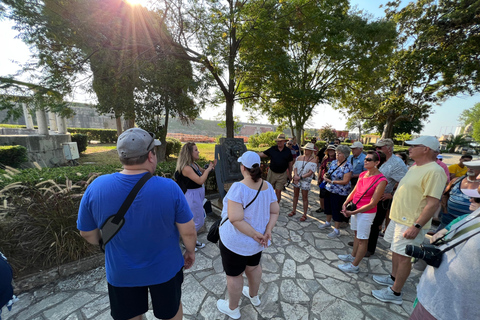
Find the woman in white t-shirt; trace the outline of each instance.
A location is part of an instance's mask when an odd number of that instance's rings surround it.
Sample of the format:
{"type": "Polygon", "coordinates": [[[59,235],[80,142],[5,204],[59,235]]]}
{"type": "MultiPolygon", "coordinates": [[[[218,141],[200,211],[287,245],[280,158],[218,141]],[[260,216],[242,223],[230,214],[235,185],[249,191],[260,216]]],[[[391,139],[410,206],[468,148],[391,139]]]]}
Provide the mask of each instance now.
{"type": "Polygon", "coordinates": [[[313,143],[308,143],[301,149],[304,149],[304,155],[297,158],[294,167],[293,185],[294,189],[293,205],[292,212],[287,215],[291,217],[296,214],[296,209],[299,197],[300,190],[302,190],[302,194],[303,206],[304,213],[300,219],[300,221],[305,221],[307,218],[307,214],[309,205],[308,200],[308,195],[310,188],[311,182],[316,171],[317,170],[318,160],[314,152],[315,151],[315,147],[313,143]]]}
{"type": "Polygon", "coordinates": [[[222,221],[228,218],[220,227],[220,241],[219,245],[223,265],[227,278],[227,288],[230,300],[217,300],[217,308],[223,313],[234,319],[240,318],[239,301],[242,294],[249,298],[252,304],[257,307],[260,303],[258,293],[262,272],[260,261],[262,251],[270,244],[272,230],[278,218],[279,212],[279,207],[274,189],[268,182],[261,179],[260,158],[255,152],[247,151],[237,161],[241,162],[240,170],[244,178],[242,181],[234,183],[223,200],[222,221]],[[243,286],[243,271],[246,275],[250,286],[243,286]]]}

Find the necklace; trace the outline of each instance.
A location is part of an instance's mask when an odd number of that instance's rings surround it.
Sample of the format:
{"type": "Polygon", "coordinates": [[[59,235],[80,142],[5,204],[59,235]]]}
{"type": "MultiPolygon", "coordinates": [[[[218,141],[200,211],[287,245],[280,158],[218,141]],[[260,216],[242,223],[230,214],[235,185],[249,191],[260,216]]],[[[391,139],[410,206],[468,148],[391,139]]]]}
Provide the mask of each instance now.
{"type": "Polygon", "coordinates": [[[475,179],[473,180],[472,181],[468,175],[466,180],[469,182],[477,182],[480,180],[475,179]]]}

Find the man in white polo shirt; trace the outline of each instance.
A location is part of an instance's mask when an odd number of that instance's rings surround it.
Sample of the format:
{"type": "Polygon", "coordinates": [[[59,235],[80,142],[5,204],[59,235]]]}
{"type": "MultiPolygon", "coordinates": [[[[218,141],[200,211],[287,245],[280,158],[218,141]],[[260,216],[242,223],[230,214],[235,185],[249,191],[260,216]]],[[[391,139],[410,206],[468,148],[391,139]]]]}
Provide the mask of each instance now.
{"type": "Polygon", "coordinates": [[[410,145],[409,155],[416,163],[401,180],[394,196],[390,214],[391,221],[386,231],[384,239],[391,243],[392,259],[392,275],[380,276],[373,276],[373,281],[389,287],[379,290],[373,290],[372,295],[380,301],[398,304],[402,304],[402,289],[411,271],[411,257],[405,254],[406,245],[413,245],[417,246],[423,243],[424,238],[431,225],[431,220],[438,207],[446,181],[446,177],[442,168],[433,161],[435,152],[439,150],[439,142],[434,136],[423,136],[412,141],[405,142],[410,145]]]}

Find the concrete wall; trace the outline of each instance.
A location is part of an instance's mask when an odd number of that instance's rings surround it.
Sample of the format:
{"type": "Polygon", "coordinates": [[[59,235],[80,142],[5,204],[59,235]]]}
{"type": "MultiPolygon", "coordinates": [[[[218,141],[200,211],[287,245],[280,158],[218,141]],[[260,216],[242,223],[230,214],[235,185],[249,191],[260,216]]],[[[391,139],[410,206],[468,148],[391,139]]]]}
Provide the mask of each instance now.
{"type": "Polygon", "coordinates": [[[41,167],[51,167],[59,165],[65,165],[67,162],[64,156],[62,143],[72,142],[70,134],[53,134],[49,135],[27,134],[11,134],[5,135],[5,129],[3,129],[0,138],[0,145],[21,145],[27,148],[27,154],[29,162],[23,165],[27,167],[33,167],[33,162],[37,162],[41,167]]]}

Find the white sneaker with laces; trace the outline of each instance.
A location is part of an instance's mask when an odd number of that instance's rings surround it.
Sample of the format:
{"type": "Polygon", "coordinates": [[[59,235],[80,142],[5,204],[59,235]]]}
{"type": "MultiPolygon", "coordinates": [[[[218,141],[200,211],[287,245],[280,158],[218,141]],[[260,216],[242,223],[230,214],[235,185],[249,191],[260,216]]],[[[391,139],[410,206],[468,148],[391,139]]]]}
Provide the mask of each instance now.
{"type": "Polygon", "coordinates": [[[355,256],[354,258],[351,254],[348,254],[344,255],[338,255],[338,259],[339,259],[346,262],[353,262],[355,260],[355,256]]]}
{"type": "Polygon", "coordinates": [[[334,232],[336,231],[334,230],[328,234],[327,233],[327,237],[332,238],[330,239],[339,238],[340,236],[340,232],[336,233],[338,232],[334,232]]]}
{"type": "Polygon", "coordinates": [[[378,275],[374,275],[373,278],[374,281],[379,284],[388,286],[392,286],[394,283],[394,281],[392,280],[390,275],[384,275],[380,276],[378,275]]]}
{"type": "Polygon", "coordinates": [[[317,227],[320,229],[327,229],[332,227],[333,226],[329,223],[324,223],[323,225],[321,224],[317,227]]]}
{"type": "Polygon", "coordinates": [[[236,309],[232,310],[229,307],[229,301],[227,300],[219,299],[217,302],[217,307],[219,311],[225,314],[234,319],[239,319],[241,316],[240,311],[238,306],[236,309]]]}
{"type": "Polygon", "coordinates": [[[347,263],[339,265],[338,266],[339,269],[344,272],[349,273],[357,273],[359,272],[359,268],[358,266],[354,266],[351,262],[347,262],[347,263]]]}
{"type": "Polygon", "coordinates": [[[201,249],[205,247],[205,244],[198,241],[196,241],[196,249],[201,249]]]}
{"type": "Polygon", "coordinates": [[[400,296],[396,296],[392,290],[391,287],[387,287],[380,290],[372,290],[372,295],[377,299],[383,302],[389,303],[393,303],[399,305],[403,304],[403,293],[400,294],[400,296]]]}
{"type": "Polygon", "coordinates": [[[258,295],[253,297],[250,297],[249,292],[249,287],[247,286],[243,286],[243,290],[242,291],[243,295],[250,299],[250,302],[255,306],[259,306],[261,302],[258,295]]]}

